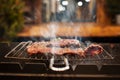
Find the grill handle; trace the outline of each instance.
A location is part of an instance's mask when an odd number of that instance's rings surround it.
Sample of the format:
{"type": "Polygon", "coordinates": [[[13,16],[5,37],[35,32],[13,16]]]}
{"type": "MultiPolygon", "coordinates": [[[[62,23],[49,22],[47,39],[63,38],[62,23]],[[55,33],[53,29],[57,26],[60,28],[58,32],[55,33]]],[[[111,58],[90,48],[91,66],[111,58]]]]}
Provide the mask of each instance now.
{"type": "Polygon", "coordinates": [[[54,67],[54,58],[53,56],[50,60],[50,69],[54,71],[65,71],[69,69],[70,67],[69,66],[68,59],[64,57],[64,59],[65,67],[59,67],[61,68],[57,67],[54,67]]]}

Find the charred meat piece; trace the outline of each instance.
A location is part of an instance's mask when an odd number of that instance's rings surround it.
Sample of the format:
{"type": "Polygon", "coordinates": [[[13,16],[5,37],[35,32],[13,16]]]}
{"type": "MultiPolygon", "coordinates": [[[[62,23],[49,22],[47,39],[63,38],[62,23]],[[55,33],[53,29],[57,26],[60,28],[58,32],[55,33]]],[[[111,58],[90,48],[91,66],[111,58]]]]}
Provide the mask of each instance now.
{"type": "Polygon", "coordinates": [[[73,49],[69,48],[56,48],[42,47],[37,47],[37,48],[33,46],[34,47],[28,47],[27,50],[28,54],[32,55],[33,54],[47,54],[45,53],[49,54],[58,55],[73,54],[76,54],[82,56],[84,56],[84,52],[82,48],[73,49]]]}
{"type": "Polygon", "coordinates": [[[84,54],[84,50],[81,48],[72,49],[70,48],[64,48],[63,51],[63,55],[67,55],[71,54],[75,55],[74,54],[81,56],[86,56],[84,54]]]}
{"type": "Polygon", "coordinates": [[[91,44],[91,45],[87,47],[84,51],[85,51],[85,55],[94,55],[92,56],[99,54],[100,54],[104,51],[103,50],[102,46],[101,46],[97,44],[91,44]]]}
{"type": "Polygon", "coordinates": [[[32,45],[27,46],[27,52],[32,55],[33,54],[39,53],[38,52],[37,47],[38,49],[37,45],[38,46],[37,42],[34,43],[30,44],[32,45]]]}
{"type": "Polygon", "coordinates": [[[92,44],[87,47],[85,47],[87,48],[83,50],[83,49],[79,47],[80,48],[73,48],[72,46],[72,49],[69,45],[69,47],[66,47],[62,48],[64,47],[59,47],[59,44],[61,46],[65,46],[69,44],[74,44],[72,45],[76,44],[74,45],[79,44],[80,45],[79,41],[78,41],[71,39],[72,40],[68,39],[64,39],[63,41],[63,39],[61,40],[59,42],[59,39],[57,43],[57,41],[41,42],[35,42],[28,46],[27,47],[27,53],[28,51],[29,55],[38,54],[42,53],[40,54],[47,54],[45,53],[49,54],[48,53],[55,55],[59,55],[74,54],[72,55],[76,54],[82,56],[93,55],[93,56],[97,54],[99,54],[103,52],[103,50],[102,46],[101,46],[97,44],[92,44]],[[50,46],[50,44],[54,45],[52,47],[48,47],[49,44],[50,46]]]}
{"type": "Polygon", "coordinates": [[[30,55],[40,53],[42,53],[47,52],[45,53],[50,52],[50,49],[45,46],[49,43],[45,42],[35,42],[31,44],[32,45],[27,46],[27,51],[30,55]]]}
{"type": "Polygon", "coordinates": [[[46,46],[50,43],[48,42],[35,42],[31,44],[32,45],[27,46],[27,51],[29,55],[38,54],[47,54],[45,53],[49,54],[48,53],[55,55],[59,55],[70,54],[76,54],[82,56],[84,56],[84,50],[81,48],[67,48],[69,47],[64,48],[58,47],[48,47],[46,46]]]}
{"type": "Polygon", "coordinates": [[[75,39],[56,39],[58,40],[54,39],[50,41],[47,41],[37,42],[31,43],[36,46],[38,46],[36,45],[47,47],[62,47],[60,48],[70,47],[79,48],[81,45],[79,41],[75,39]]]}
{"type": "Polygon", "coordinates": [[[77,48],[75,47],[80,47],[80,44],[78,40],[74,39],[54,39],[50,41],[36,42],[32,43],[31,45],[27,46],[27,52],[32,55],[32,54],[43,53],[50,53],[61,54],[71,51],[69,52],[76,53],[74,50],[68,49],[66,49],[72,47],[70,46],[77,48]]]}
{"type": "Polygon", "coordinates": [[[80,47],[80,42],[78,40],[74,39],[60,39],[58,40],[54,40],[50,41],[48,45],[46,46],[49,47],[63,47],[61,48],[73,46],[74,47],[80,47]]]}

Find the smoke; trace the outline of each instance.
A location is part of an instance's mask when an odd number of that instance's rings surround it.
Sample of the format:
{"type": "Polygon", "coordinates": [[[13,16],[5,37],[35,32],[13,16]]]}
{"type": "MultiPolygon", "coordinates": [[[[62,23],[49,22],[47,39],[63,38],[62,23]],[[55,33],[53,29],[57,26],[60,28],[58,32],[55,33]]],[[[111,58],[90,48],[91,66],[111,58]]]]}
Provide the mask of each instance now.
{"type": "MultiPolygon", "coordinates": [[[[51,23],[47,25],[47,29],[44,31],[40,31],[40,34],[45,38],[49,38],[51,42],[52,41],[55,41],[57,37],[56,35],[57,29],[58,31],[58,27],[57,23],[51,23]]],[[[53,44],[51,51],[54,56],[54,53],[57,52],[58,48],[54,47],[54,46],[53,44]]],[[[59,47],[59,46],[58,45],[58,47],[59,47]]]]}
{"type": "MultiPolygon", "coordinates": [[[[51,24],[47,26],[48,30],[48,33],[50,34],[49,37],[52,38],[50,39],[54,41],[56,38],[56,33],[58,29],[58,27],[57,23],[51,23],[51,24]]],[[[54,44],[51,51],[54,55],[55,52],[57,52],[58,48],[54,47],[54,44]]],[[[59,46],[58,45],[58,47],[59,47],[59,46]]]]}
{"type": "MultiPolygon", "coordinates": [[[[81,22],[82,18],[81,20],[82,17],[84,22],[85,20],[89,19],[87,15],[90,14],[91,17],[91,14],[93,19],[95,16],[95,8],[96,0],[90,0],[89,4],[87,5],[87,9],[81,7],[84,7],[82,6],[78,6],[77,2],[74,1],[76,0],[67,0],[68,2],[68,6],[67,4],[65,8],[66,10],[61,12],[61,13],[59,12],[60,15],[59,16],[57,11],[54,11],[58,8],[57,7],[50,10],[51,11],[53,11],[51,12],[55,14],[52,16],[52,20],[51,21],[55,22],[55,23],[51,23],[46,26],[45,27],[47,28],[42,31],[41,29],[39,34],[41,35],[39,36],[41,36],[45,38],[56,38],[57,36],[56,34],[59,28],[60,27],[62,28],[62,26],[59,26],[60,25],[56,23],[58,21],[59,23],[59,21],[64,22],[70,22],[68,23],[69,25],[70,26],[66,25],[68,28],[69,29],[69,27],[74,29],[73,30],[72,35],[76,35],[74,36],[76,40],[77,39],[79,38],[77,37],[80,33],[80,26],[85,26],[81,24],[82,25],[75,25],[73,24],[77,24],[73,22],[77,19],[78,19],[76,14],[76,10],[80,12],[78,13],[82,13],[79,15],[81,16],[78,21],[81,22]],[[58,16],[60,19],[61,20],[58,20],[58,16]],[[89,11],[86,11],[87,10],[89,11]],[[88,12],[90,13],[87,13],[88,12]],[[88,19],[85,19],[86,18],[88,19]]],[[[66,33],[72,33],[70,32],[68,32],[70,30],[67,30],[66,29],[66,33]]],[[[68,37],[68,35],[63,35],[66,37],[68,37]]],[[[56,0],[50,0],[54,2],[56,0]]],[[[51,7],[53,7],[57,5],[53,4],[55,5],[51,7]]],[[[33,38],[33,37],[31,38],[35,40],[37,40],[33,38]]]]}
{"type": "Polygon", "coordinates": [[[44,31],[40,30],[41,37],[42,36],[45,38],[56,38],[56,33],[58,29],[58,27],[57,23],[51,23],[47,25],[46,29],[42,30],[44,31]]]}
{"type": "Polygon", "coordinates": [[[50,37],[55,38],[56,38],[56,33],[58,29],[58,28],[57,24],[53,23],[55,24],[50,24],[50,26],[48,26],[48,28],[50,33],[50,37]]]}

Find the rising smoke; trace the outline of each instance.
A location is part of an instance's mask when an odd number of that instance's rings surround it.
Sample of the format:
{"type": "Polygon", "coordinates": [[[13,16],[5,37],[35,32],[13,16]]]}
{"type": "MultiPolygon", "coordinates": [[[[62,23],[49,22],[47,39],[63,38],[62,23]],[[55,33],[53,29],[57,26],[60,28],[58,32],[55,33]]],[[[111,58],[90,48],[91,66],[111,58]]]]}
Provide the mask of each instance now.
{"type": "MultiPolygon", "coordinates": [[[[88,6],[86,10],[86,8],[83,8],[84,6],[85,1],[84,0],[80,0],[84,2],[83,4],[83,6],[81,5],[82,6],[78,6],[77,2],[75,2],[79,0],[65,0],[68,1],[68,5],[65,6],[65,11],[59,12],[58,12],[57,11],[56,3],[54,4],[52,3],[53,6],[51,6],[55,8],[51,9],[52,13],[54,13],[54,16],[53,14],[51,21],[54,23],[50,23],[44,31],[40,31],[40,34],[45,38],[55,38],[57,37],[56,33],[57,33],[59,27],[63,27],[58,25],[60,24],[55,23],[58,22],[68,22],[69,26],[66,27],[70,27],[73,28],[74,31],[72,32],[70,32],[76,36],[75,39],[77,39],[77,37],[80,32],[79,27],[83,25],[76,25],[78,26],[73,25],[76,20],[76,12],[77,8],[80,14],[80,17],[78,21],[81,22],[83,19],[83,21],[87,20],[90,15],[90,19],[91,17],[92,19],[96,17],[95,10],[96,12],[95,7],[96,7],[95,3],[96,5],[96,0],[90,0],[90,2],[85,2],[90,4],[86,6],[88,6]],[[59,13],[63,14],[62,15],[58,15],[58,13],[61,14],[59,13]],[[59,16],[61,20],[58,20],[58,18],[59,16]],[[85,15],[88,14],[89,14],[89,16],[85,15]],[[81,9],[81,10],[78,9],[82,8],[81,9]],[[89,11],[86,11],[87,10],[89,11]]],[[[58,0],[50,0],[53,2],[58,1],[58,0]]],[[[66,30],[66,34],[68,32],[68,30],[66,30]]],[[[65,37],[69,37],[66,35],[65,35],[65,37]]],[[[62,0],[59,0],[60,1],[62,0]]]]}

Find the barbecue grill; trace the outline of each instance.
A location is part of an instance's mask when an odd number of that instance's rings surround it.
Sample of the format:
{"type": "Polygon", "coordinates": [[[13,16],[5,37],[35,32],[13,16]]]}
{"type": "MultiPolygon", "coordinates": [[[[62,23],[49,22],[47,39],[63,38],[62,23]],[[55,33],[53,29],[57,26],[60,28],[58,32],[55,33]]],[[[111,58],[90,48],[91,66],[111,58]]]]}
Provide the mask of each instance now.
{"type": "MultiPolygon", "coordinates": [[[[78,77],[84,78],[88,77],[93,78],[101,77],[102,78],[106,78],[104,77],[111,78],[118,78],[120,77],[119,74],[119,64],[120,62],[118,53],[119,51],[119,44],[114,44],[114,47],[110,48],[111,44],[103,43],[99,44],[103,47],[103,53],[95,56],[91,56],[87,55],[86,57],[82,57],[77,55],[67,55],[63,56],[53,55],[44,54],[46,55],[40,54],[42,55],[36,55],[30,56],[26,51],[26,47],[35,42],[29,41],[27,42],[20,42],[8,44],[1,43],[0,48],[1,48],[0,69],[1,72],[0,73],[1,76],[7,75],[8,76],[24,76],[31,77],[29,76],[38,77],[61,77],[68,78],[73,77],[80,78],[78,77]],[[107,73],[107,76],[103,76],[106,75],[107,73]]],[[[82,43],[82,48],[86,47],[86,43],[82,43]]]]}
{"type": "MultiPolygon", "coordinates": [[[[80,56],[73,54],[75,55],[69,56],[70,55],[64,56],[59,56],[46,54],[38,55],[40,54],[32,56],[30,55],[26,52],[27,50],[27,46],[28,46],[34,42],[30,41],[27,41],[29,42],[22,42],[20,43],[7,54],[6,53],[5,58],[12,58],[10,59],[14,58],[16,59],[31,60],[36,60],[40,63],[42,63],[46,60],[51,62],[49,62],[50,65],[49,66],[52,70],[57,71],[64,71],[69,69],[69,65],[77,65],[83,63],[81,64],[86,64],[86,63],[90,64],[91,62],[96,64],[98,67],[98,69],[100,69],[102,65],[98,64],[98,62],[100,63],[102,61],[106,59],[113,59],[113,58],[107,51],[103,49],[103,50],[102,54],[98,54],[95,56],[88,55],[85,57],[80,56]],[[52,66],[55,64],[60,64],[58,65],[62,64],[63,65],[64,63],[65,67],[60,68],[59,66],[59,68],[52,66]],[[70,64],[75,62],[77,61],[77,63],[75,64],[70,64]],[[55,62],[57,63],[54,63],[55,62]]],[[[84,47],[84,44],[82,44],[82,47],[84,47]]]]}

